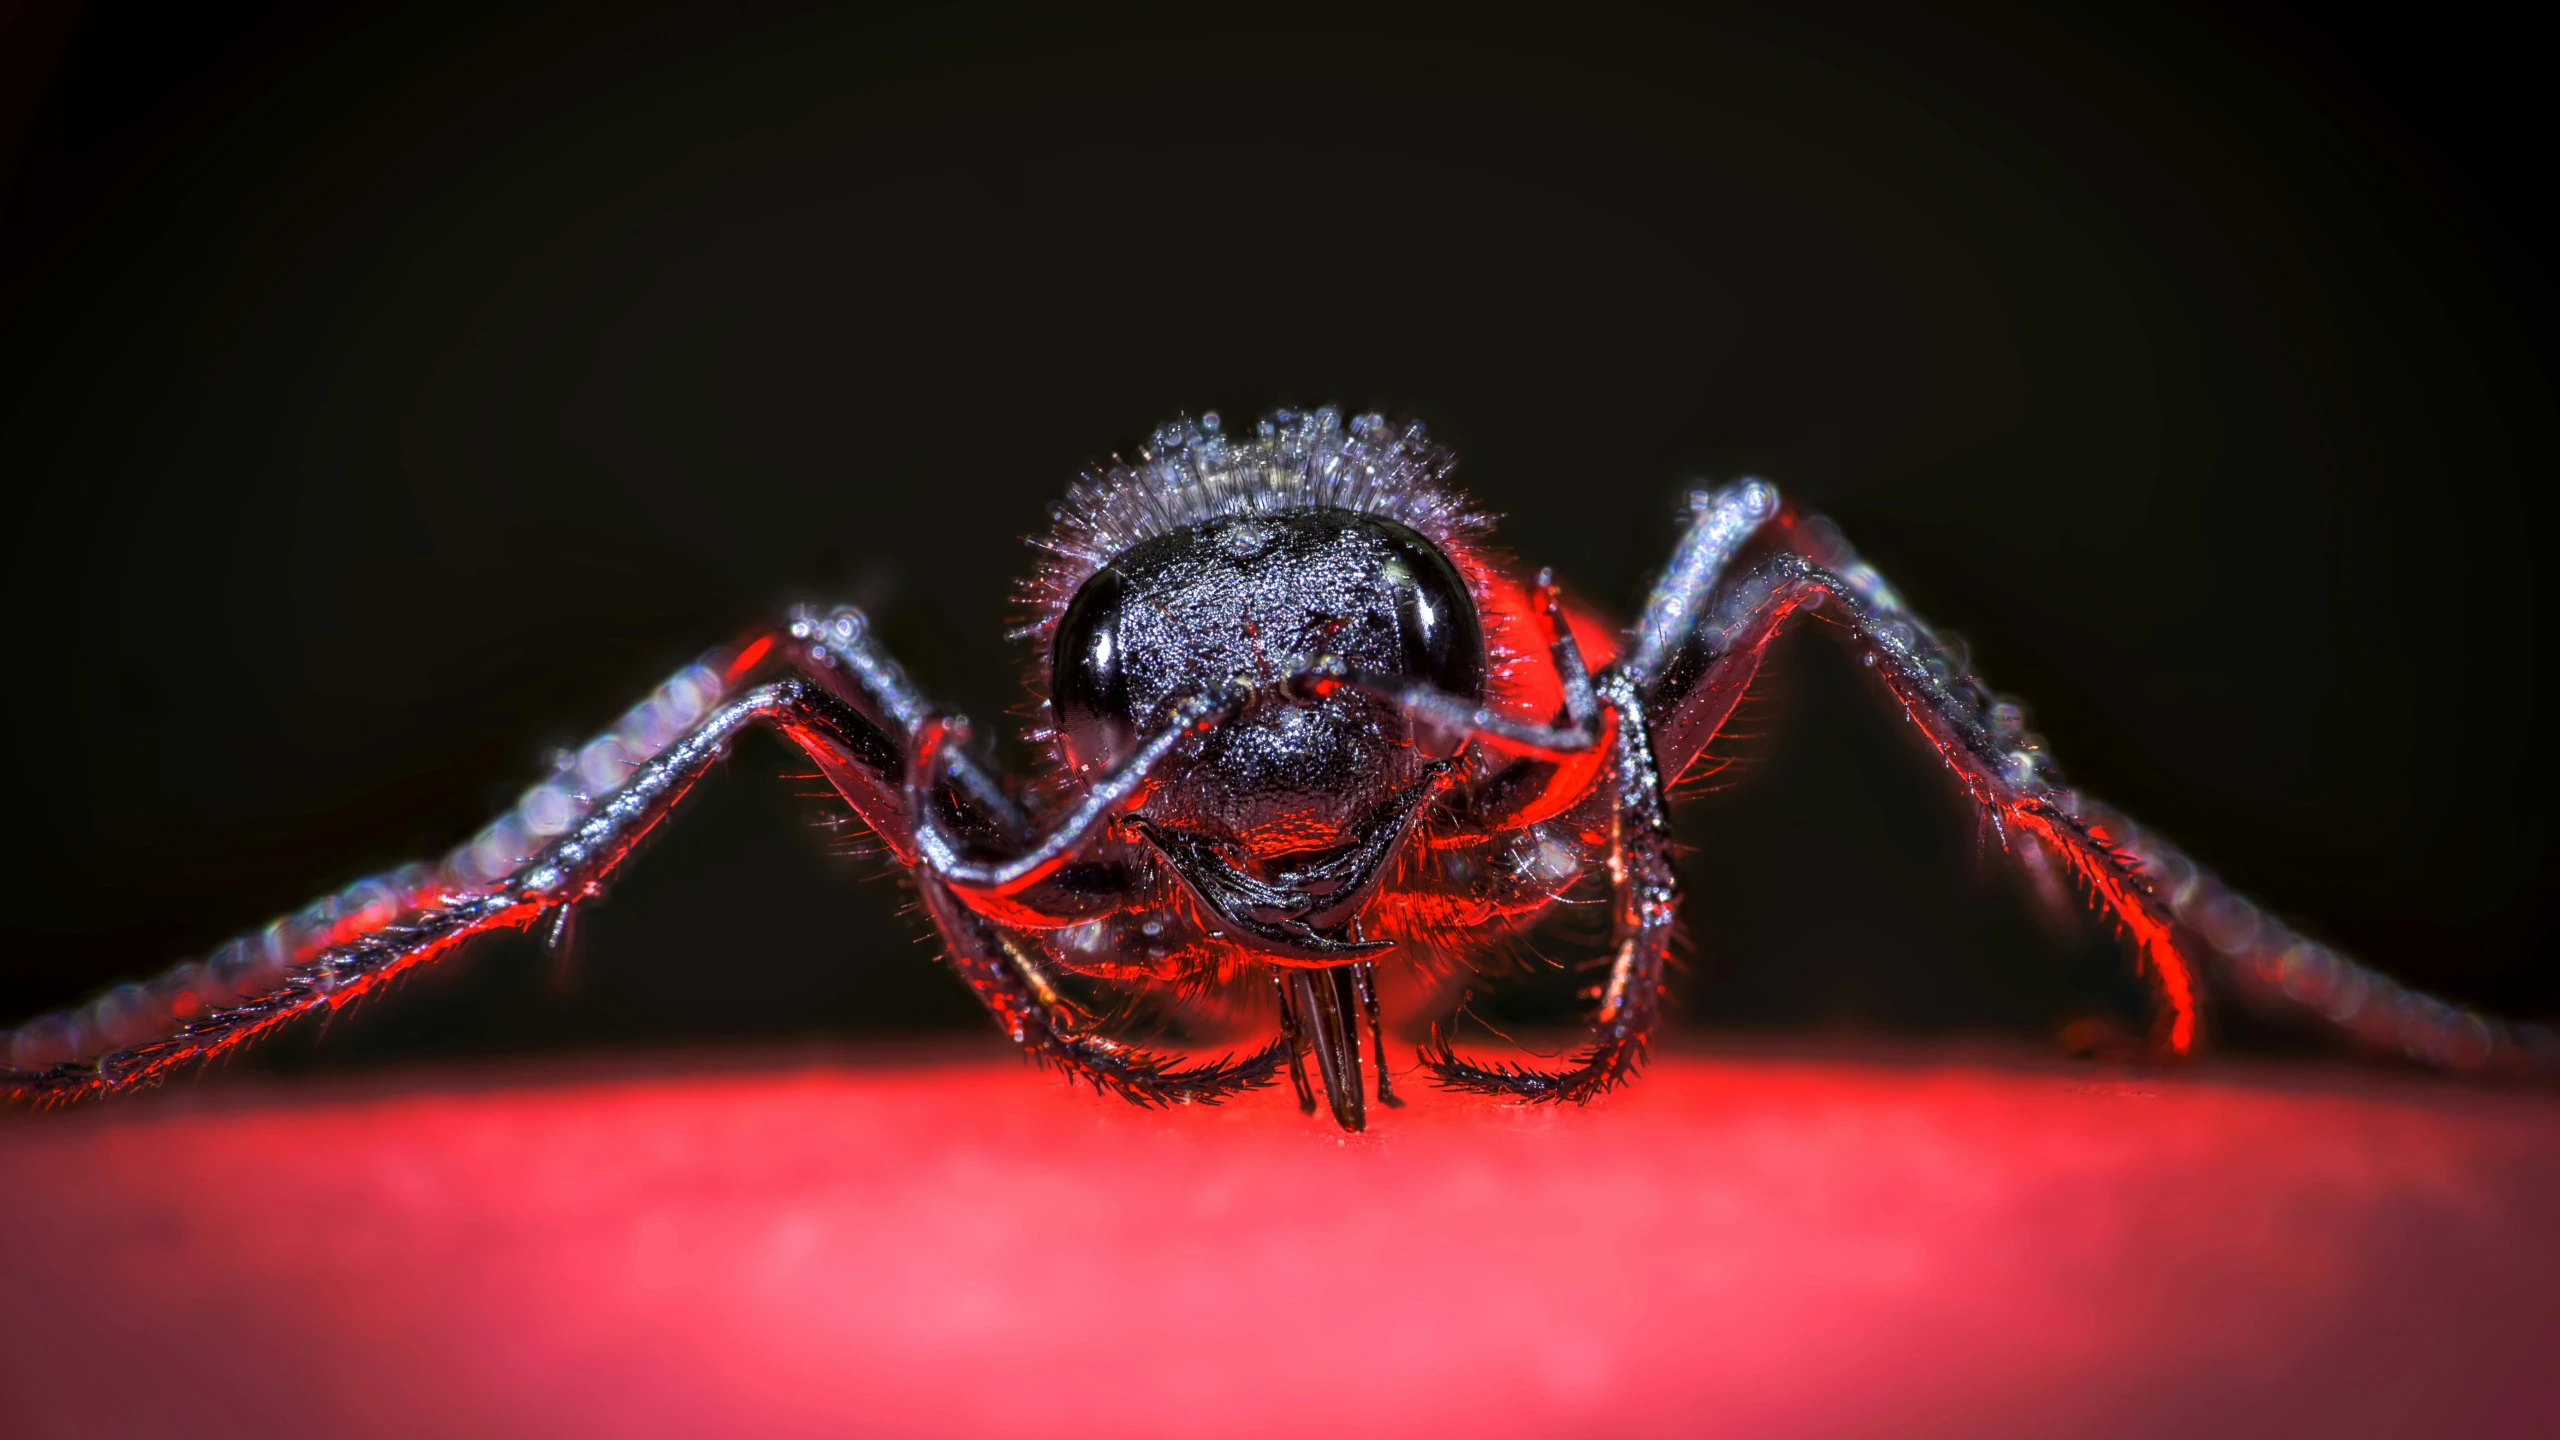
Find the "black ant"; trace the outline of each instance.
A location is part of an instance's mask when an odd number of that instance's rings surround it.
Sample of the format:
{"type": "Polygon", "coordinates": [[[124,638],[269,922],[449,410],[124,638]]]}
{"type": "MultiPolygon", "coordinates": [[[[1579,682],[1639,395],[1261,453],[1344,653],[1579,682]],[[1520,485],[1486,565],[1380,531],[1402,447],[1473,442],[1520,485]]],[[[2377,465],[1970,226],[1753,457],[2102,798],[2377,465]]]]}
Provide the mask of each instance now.
{"type": "Polygon", "coordinates": [[[1363,1033],[1379,1101],[1394,1104],[1380,1012],[1381,977],[1458,968],[1546,912],[1588,870],[1606,871],[1616,939],[1589,1047],[1557,1071],[1465,1059],[1434,1032],[1421,1061],[1442,1085],[1530,1101],[1586,1101],[1635,1075],[1656,1024],[1678,905],[1664,795],[1726,725],[1776,635],[1815,614],[1836,624],[2013,854],[2069,873],[2130,936],[2156,1002],[2155,1049],[2181,1056],[2197,1043],[2204,958],[2228,984],[2313,1010],[2366,1043],[2447,1068],[2524,1073],[2560,1069],[2556,1040],[2417,993],[2298,934],[2063,778],[2042,743],[1824,522],[1755,480],[1692,496],[1690,525],[1633,630],[1616,636],[1564,602],[1547,574],[1523,584],[1484,549],[1489,522],[1446,483],[1454,460],[1415,426],[1322,411],[1275,413],[1237,441],[1211,416],[1161,429],[1138,460],[1088,474],[1056,508],[1021,634],[1039,647],[1048,773],[1011,786],[971,758],[966,723],[927,702],[851,608],[810,612],[681,673],[446,862],[364,881],[209,957],[5,1036],[10,1097],[67,1098],[136,1085],[356,995],[489,929],[546,927],[553,941],[745,726],[770,724],[795,743],[911,875],[955,968],[1027,1054],[1138,1103],[1212,1102],[1288,1074],[1306,1111],[1319,1088],[1343,1128],[1364,1128],[1363,1033]],[[1110,1038],[1058,985],[1065,973],[1198,998],[1266,994],[1278,1006],[1279,1038],[1250,1056],[1187,1064],[1110,1038]]]}

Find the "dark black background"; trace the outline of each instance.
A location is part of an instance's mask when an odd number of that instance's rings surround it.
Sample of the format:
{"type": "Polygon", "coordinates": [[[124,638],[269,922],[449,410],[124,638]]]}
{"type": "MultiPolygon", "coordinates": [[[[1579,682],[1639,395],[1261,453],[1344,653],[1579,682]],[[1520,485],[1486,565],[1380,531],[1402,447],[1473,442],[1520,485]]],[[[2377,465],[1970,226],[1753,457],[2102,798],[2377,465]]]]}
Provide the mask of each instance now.
{"type": "MultiPolygon", "coordinates": [[[[1452,442],[1517,552],[1624,608],[1666,551],[1680,482],[1757,471],[1832,515],[1928,616],[1967,635],[1991,680],[2030,699],[2071,771],[2287,914],[2409,978],[2519,1013],[2560,1007],[2544,896],[2554,888],[2538,554],[2554,445],[2544,166],[2524,37],[2435,11],[2395,24],[2298,9],[1851,7],[1225,11],[612,6],[545,12],[148,3],[22,7],[0,29],[0,142],[15,146],[0,244],[0,477],[5,477],[10,785],[0,897],[0,1020],[163,966],[349,879],[463,839],[532,778],[544,747],[590,731],[683,660],[797,597],[860,597],[931,689],[990,720],[1018,698],[1006,592],[1046,502],[1079,467],[1178,412],[1325,401],[1421,416],[1452,442]]],[[[2102,937],[2048,937],[1918,753],[1817,643],[1782,666],[1735,786],[1692,808],[1690,1023],[2037,1031],[2122,973],[2102,937]]],[[[752,741],[588,924],[565,992],[529,945],[506,940],[337,1027],[326,1059],[977,1024],[892,884],[831,853],[782,751],[752,741]]]]}

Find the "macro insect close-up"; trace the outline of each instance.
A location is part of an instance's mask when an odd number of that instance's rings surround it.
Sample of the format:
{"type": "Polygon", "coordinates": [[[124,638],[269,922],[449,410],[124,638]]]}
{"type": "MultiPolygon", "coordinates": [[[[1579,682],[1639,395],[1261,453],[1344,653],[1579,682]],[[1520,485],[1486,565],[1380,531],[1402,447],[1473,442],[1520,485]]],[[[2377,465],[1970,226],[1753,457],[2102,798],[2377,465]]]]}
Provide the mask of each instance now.
{"type": "Polygon", "coordinates": [[[1030,1057],[1138,1103],[1214,1102],[1287,1073],[1303,1110],[1323,1100],[1343,1129],[1365,1129],[1369,1097],[1395,1104],[1381,992],[1426,993],[1599,870],[1616,934],[1590,1047],[1561,1069],[1468,1060],[1435,1038],[1422,1065],[1440,1085],[1514,1099],[1587,1101],[1636,1075],[1657,1022],[1678,909],[1667,792],[1714,744],[1778,634],[1799,617],[1834,622],[2007,848],[2084,886],[2127,936],[2157,1000],[2156,1047],[2174,1057],[2194,1047],[2207,977],[2288,999],[2366,1042],[2442,1068],[2549,1075],[2556,1041],[2412,991],[2273,920],[2173,847],[2069,787],[2015,701],[1996,697],[1824,520],[1796,512],[1756,479],[1692,495],[1688,530],[1630,632],[1577,618],[1546,571],[1523,583],[1480,548],[1490,522],[1447,483],[1454,461],[1411,422],[1281,410],[1232,440],[1215,414],[1161,428],[1138,458],[1089,475],[1057,509],[1038,575],[1023,588],[1051,774],[1010,784],[970,758],[968,723],[922,696],[855,608],[813,609],[685,670],[444,863],[365,880],[198,962],[15,1031],[6,1086],[16,1099],[71,1098],[146,1081],[365,991],[490,929],[543,927],[555,944],[746,725],[778,727],[912,874],[953,968],[1030,1057]],[[1280,1037],[1243,1058],[1185,1065],[1113,1038],[1058,988],[1061,972],[1166,992],[1179,1004],[1271,1005],[1280,1037]]]}
{"type": "Polygon", "coordinates": [[[2300,4],[1287,6],[31,0],[0,8],[0,588],[11,622],[0,883],[0,1436],[1552,1436],[2541,1434],[2560,1405],[2560,798],[2560,593],[2541,554],[2560,519],[2559,323],[2530,21],[2300,4]]]}

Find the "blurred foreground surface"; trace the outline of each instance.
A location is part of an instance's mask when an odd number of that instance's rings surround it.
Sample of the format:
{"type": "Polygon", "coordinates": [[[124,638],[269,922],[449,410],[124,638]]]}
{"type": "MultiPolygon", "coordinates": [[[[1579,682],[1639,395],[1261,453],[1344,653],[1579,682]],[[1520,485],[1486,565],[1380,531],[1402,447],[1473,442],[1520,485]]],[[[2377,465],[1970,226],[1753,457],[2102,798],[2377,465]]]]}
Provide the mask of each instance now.
{"type": "Polygon", "coordinates": [[[1527,1111],[1418,1091],[1365,1137],[1345,1137],[1267,1092],[1222,1110],[1148,1114],[1097,1101],[972,1047],[740,1069],[212,1085],[69,1114],[0,1116],[0,1406],[11,1434],[1338,1434],[2531,1432],[2560,1403],[2560,1100],[2374,1074],[2208,1070],[2161,1077],[1948,1058],[1666,1057],[1639,1087],[1589,1112],[1527,1111]]]}

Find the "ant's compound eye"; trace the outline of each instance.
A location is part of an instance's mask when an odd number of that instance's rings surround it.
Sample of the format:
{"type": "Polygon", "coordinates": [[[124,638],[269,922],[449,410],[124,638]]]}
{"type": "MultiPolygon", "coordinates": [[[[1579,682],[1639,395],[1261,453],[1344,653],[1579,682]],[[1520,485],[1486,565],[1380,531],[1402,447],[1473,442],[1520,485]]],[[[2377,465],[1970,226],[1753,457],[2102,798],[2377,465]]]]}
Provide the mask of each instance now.
{"type": "Polygon", "coordinates": [[[1129,751],[1135,733],[1119,633],[1126,588],[1125,578],[1115,570],[1104,569],[1085,582],[1072,599],[1057,628],[1052,661],[1052,706],[1072,766],[1109,765],[1129,751]]]}
{"type": "Polygon", "coordinates": [[[1393,590],[1405,673],[1451,695],[1481,700],[1485,659],[1480,623],[1472,594],[1456,564],[1421,535],[1399,523],[1374,519],[1370,522],[1383,537],[1393,556],[1383,568],[1393,590]]]}

